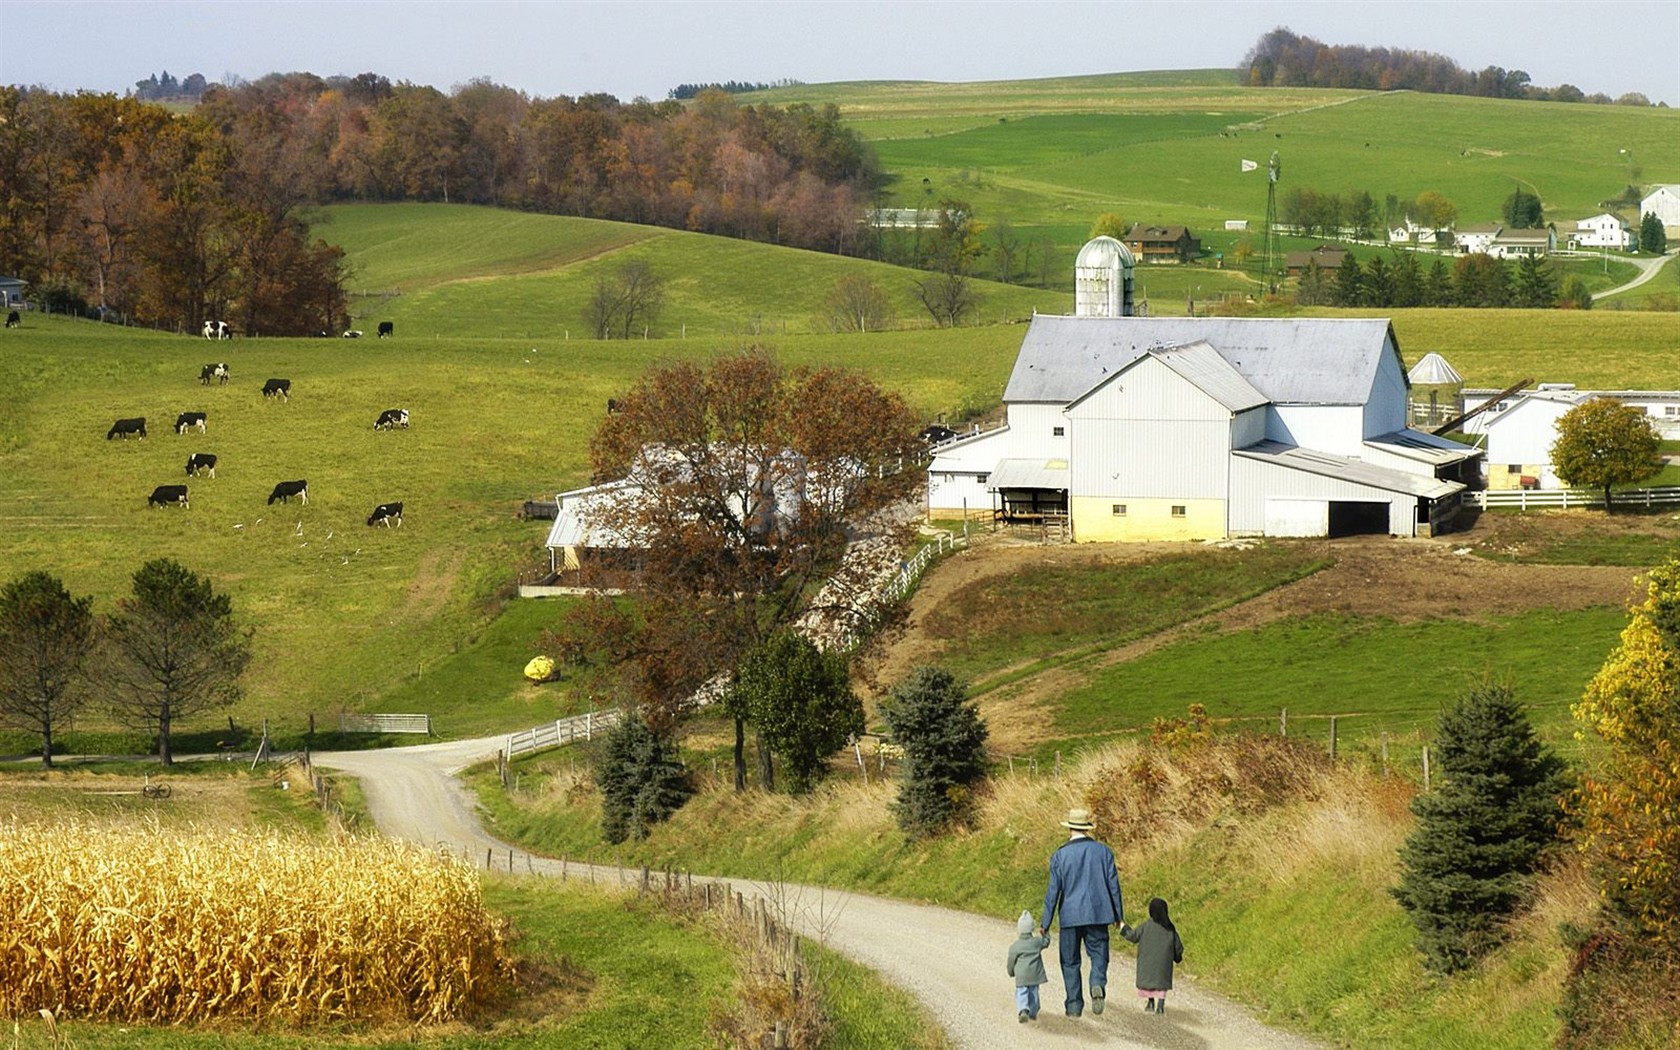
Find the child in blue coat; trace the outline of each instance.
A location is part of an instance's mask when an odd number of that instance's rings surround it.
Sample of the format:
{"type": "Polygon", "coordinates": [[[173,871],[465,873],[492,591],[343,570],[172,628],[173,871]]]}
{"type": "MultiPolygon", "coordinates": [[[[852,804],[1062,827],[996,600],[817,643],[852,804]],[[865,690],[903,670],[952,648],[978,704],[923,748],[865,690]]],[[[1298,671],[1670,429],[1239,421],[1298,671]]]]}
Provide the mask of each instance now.
{"type": "Polygon", "coordinates": [[[1020,1024],[1037,1018],[1040,1007],[1039,986],[1048,981],[1040,953],[1049,945],[1050,938],[1035,926],[1030,912],[1023,910],[1017,922],[1018,937],[1007,952],[1007,972],[1016,980],[1016,1005],[1020,1024]]]}

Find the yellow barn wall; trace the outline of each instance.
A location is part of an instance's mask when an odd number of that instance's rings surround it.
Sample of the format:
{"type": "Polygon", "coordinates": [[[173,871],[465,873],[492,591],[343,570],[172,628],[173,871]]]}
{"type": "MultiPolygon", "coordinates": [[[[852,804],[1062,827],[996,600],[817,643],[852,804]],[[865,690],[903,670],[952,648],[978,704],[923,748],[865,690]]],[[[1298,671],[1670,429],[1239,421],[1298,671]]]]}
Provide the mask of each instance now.
{"type": "Polygon", "coordinates": [[[1487,468],[1487,485],[1490,490],[1516,490],[1521,487],[1520,480],[1523,475],[1539,478],[1543,472],[1543,465],[1535,464],[1523,464],[1518,472],[1508,471],[1508,464],[1498,464],[1488,463],[1487,468]]]}
{"type": "Polygon", "coordinates": [[[1075,541],[1082,542],[1192,540],[1226,537],[1226,501],[1219,499],[1144,499],[1117,497],[1076,497],[1070,499],[1070,513],[1075,541]],[[1111,510],[1116,503],[1124,504],[1128,510],[1124,516],[1115,516],[1111,510]],[[1185,506],[1184,517],[1174,517],[1171,512],[1172,506],[1185,506]]]}

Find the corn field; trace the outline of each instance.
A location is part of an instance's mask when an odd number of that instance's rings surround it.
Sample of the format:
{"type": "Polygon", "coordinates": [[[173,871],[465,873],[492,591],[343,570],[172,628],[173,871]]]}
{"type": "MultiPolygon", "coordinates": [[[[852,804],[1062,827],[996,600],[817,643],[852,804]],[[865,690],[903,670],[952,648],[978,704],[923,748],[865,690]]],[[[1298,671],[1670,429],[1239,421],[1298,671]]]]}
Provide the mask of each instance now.
{"type": "Polygon", "coordinates": [[[35,825],[0,822],[0,1016],[16,1018],[45,1008],[63,1017],[160,1023],[239,1019],[447,1021],[490,994],[512,973],[500,921],[484,910],[477,874],[460,862],[414,846],[382,839],[302,840],[260,831],[100,827],[76,823],[35,825]]]}

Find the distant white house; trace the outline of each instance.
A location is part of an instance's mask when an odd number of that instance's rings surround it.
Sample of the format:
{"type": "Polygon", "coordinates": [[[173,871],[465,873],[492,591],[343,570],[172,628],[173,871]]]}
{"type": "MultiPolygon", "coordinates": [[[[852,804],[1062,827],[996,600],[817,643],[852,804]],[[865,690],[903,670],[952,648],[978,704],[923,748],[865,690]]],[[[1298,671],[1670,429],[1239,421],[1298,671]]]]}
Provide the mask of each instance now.
{"type": "Polygon", "coordinates": [[[0,306],[9,309],[14,309],[23,305],[23,289],[27,286],[27,282],[19,278],[7,276],[0,276],[0,306]]]}
{"type": "Polygon", "coordinates": [[[1616,215],[1606,212],[1589,218],[1577,220],[1575,232],[1569,239],[1570,248],[1592,247],[1628,250],[1634,245],[1635,238],[1629,223],[1616,215]]]}
{"type": "Polygon", "coordinates": [[[1646,214],[1655,213],[1666,228],[1680,228],[1680,185],[1669,184],[1655,186],[1649,194],[1641,201],[1640,210],[1641,218],[1646,214]]]}
{"type": "MultiPolygon", "coordinates": [[[[1680,390],[1580,390],[1568,383],[1548,383],[1533,391],[1512,395],[1466,424],[1465,432],[1486,434],[1486,480],[1490,489],[1553,488],[1564,487],[1552,469],[1550,449],[1557,438],[1556,423],[1566,412],[1591,399],[1607,398],[1641,409],[1664,440],[1680,439],[1680,390]]],[[[1465,405],[1480,404],[1498,391],[1465,389],[1465,405]]]]}
{"type": "Polygon", "coordinates": [[[1503,229],[1494,237],[1487,250],[1487,254],[1502,259],[1521,258],[1527,256],[1544,256],[1556,252],[1556,231],[1554,225],[1549,224],[1539,229],[1503,229]]]}
{"type": "Polygon", "coordinates": [[[1502,226],[1498,224],[1479,224],[1460,228],[1456,232],[1456,242],[1460,251],[1466,254],[1487,254],[1494,240],[1502,230],[1502,226]]]}
{"type": "Polygon", "coordinates": [[[1422,245],[1432,245],[1449,241],[1455,232],[1452,226],[1436,229],[1420,225],[1409,218],[1402,224],[1398,224],[1387,230],[1390,243],[1402,243],[1422,245]]]}

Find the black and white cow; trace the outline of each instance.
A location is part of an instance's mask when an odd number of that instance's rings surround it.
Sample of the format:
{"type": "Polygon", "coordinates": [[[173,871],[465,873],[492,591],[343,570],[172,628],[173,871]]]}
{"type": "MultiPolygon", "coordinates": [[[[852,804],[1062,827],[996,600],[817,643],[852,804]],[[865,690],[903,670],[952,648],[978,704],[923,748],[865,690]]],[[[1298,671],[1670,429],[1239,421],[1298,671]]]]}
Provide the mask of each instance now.
{"type": "Polygon", "coordinates": [[[402,428],[406,430],[409,426],[409,414],[407,409],[388,409],[381,412],[374,425],[375,430],[402,428]]]}
{"type": "Polygon", "coordinates": [[[618,400],[614,398],[609,398],[607,401],[607,412],[610,414],[617,413],[620,409],[620,404],[618,400]]]}
{"type": "Polygon", "coordinates": [[[200,383],[208,386],[214,378],[221,385],[227,384],[230,379],[230,372],[227,363],[206,363],[201,368],[200,383]]]}
{"type": "Polygon", "coordinates": [[[378,323],[377,334],[378,338],[384,338],[388,336],[394,337],[394,323],[389,321],[383,321],[378,323]]]}
{"type": "Polygon", "coordinates": [[[368,527],[381,524],[388,528],[394,523],[397,527],[402,527],[403,507],[403,502],[381,503],[374,509],[367,522],[368,527]]]}
{"type": "Polygon", "coordinates": [[[207,473],[213,479],[216,475],[217,456],[215,454],[194,452],[190,455],[185,468],[186,476],[195,476],[202,472],[207,473]]]}
{"type": "Polygon", "coordinates": [[[15,310],[10,310],[6,318],[5,327],[9,329],[21,327],[21,318],[19,312],[15,310]]]}
{"type": "Polygon", "coordinates": [[[187,485],[159,485],[148,498],[148,508],[161,507],[174,504],[190,510],[187,485]]]}
{"type": "Polygon", "coordinates": [[[355,330],[346,330],[343,334],[343,338],[350,339],[359,339],[364,333],[360,330],[355,330]]]}
{"type": "Polygon", "coordinates": [[[206,432],[206,412],[183,412],[178,415],[175,426],[178,435],[183,435],[190,429],[196,428],[201,434],[206,432]]]}
{"type": "Polygon", "coordinates": [[[948,441],[956,436],[956,431],[942,424],[931,424],[920,432],[919,437],[930,447],[936,446],[948,441]]]}
{"type": "Polygon", "coordinates": [[[270,378],[265,383],[262,389],[263,398],[273,398],[277,397],[283,400],[289,401],[289,393],[291,384],[289,379],[279,378],[270,378]]]}
{"type": "Polygon", "coordinates": [[[203,325],[202,332],[205,339],[220,340],[231,339],[231,331],[226,321],[217,320],[206,320],[203,325]]]}
{"type": "Polygon", "coordinates": [[[107,441],[119,436],[126,438],[130,435],[136,435],[143,440],[147,436],[146,421],[144,417],[121,419],[116,420],[108,432],[107,441]]]}
{"type": "Polygon", "coordinates": [[[306,506],[308,502],[307,480],[281,481],[274,488],[267,502],[271,505],[276,501],[289,502],[290,497],[297,496],[306,506]]]}

